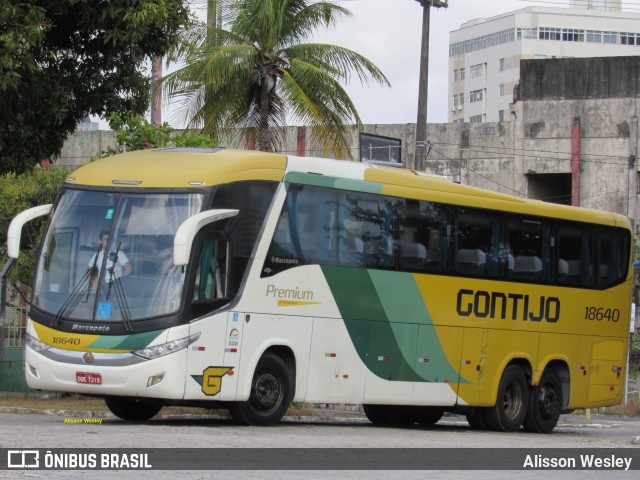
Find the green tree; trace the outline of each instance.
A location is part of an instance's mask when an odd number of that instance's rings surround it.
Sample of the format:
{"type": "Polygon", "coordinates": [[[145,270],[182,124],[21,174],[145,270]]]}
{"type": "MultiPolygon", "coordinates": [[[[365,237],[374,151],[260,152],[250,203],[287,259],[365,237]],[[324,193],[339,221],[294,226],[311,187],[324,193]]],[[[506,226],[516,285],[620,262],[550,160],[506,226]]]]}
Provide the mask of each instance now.
{"type": "Polygon", "coordinates": [[[197,127],[214,139],[235,138],[247,131],[250,141],[256,142],[260,150],[273,151],[279,148],[287,118],[311,127],[312,140],[322,147],[323,153],[338,156],[351,156],[347,124],[354,123],[360,127],[362,123],[355,106],[340,83],[349,81],[352,72],[365,84],[371,80],[388,85],[386,77],[372,62],[354,51],[335,45],[303,42],[319,29],[334,26],[339,19],[351,13],[343,7],[329,1],[289,0],[219,0],[208,2],[222,17],[191,30],[172,58],[184,65],[164,78],[168,96],[174,99],[191,127],[197,127]]]}
{"type": "MultiPolygon", "coordinates": [[[[52,203],[68,174],[68,170],[57,168],[48,170],[37,168],[32,171],[19,174],[9,173],[0,176],[0,220],[0,269],[8,259],[6,249],[6,242],[9,224],[18,213],[35,206],[52,203]]],[[[16,291],[23,293],[23,289],[17,287],[19,283],[30,286],[32,282],[35,268],[35,254],[46,224],[46,219],[42,218],[26,224],[22,232],[22,252],[17,263],[11,271],[9,279],[16,285],[16,291]]]]}
{"type": "Polygon", "coordinates": [[[114,112],[144,112],[149,106],[150,78],[144,66],[150,58],[163,55],[178,42],[180,31],[190,18],[186,0],[120,0],[98,1],[76,0],[0,0],[0,104],[2,108],[0,119],[0,173],[28,171],[41,160],[58,156],[66,138],[88,114],[105,115],[114,112]]]}
{"type": "Polygon", "coordinates": [[[102,157],[111,155],[125,151],[132,151],[150,148],[181,147],[208,148],[216,146],[211,138],[192,131],[186,131],[181,134],[176,134],[175,130],[166,123],[160,124],[152,124],[145,118],[140,115],[131,113],[123,115],[113,114],[109,116],[109,123],[116,136],[116,150],[110,147],[106,152],[102,152],[102,157]]]}

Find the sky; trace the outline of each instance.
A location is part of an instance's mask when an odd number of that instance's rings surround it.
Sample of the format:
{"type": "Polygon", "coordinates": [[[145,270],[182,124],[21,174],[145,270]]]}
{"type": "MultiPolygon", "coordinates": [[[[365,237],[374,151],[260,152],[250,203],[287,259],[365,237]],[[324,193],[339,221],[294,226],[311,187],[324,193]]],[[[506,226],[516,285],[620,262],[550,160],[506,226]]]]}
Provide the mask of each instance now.
{"type": "MultiPolygon", "coordinates": [[[[364,124],[394,124],[415,123],[417,118],[418,83],[422,21],[422,6],[415,0],[337,0],[337,2],[351,11],[353,15],[341,21],[338,27],[314,36],[313,41],[331,43],[352,49],[368,58],[383,72],[391,83],[391,87],[384,87],[373,83],[363,87],[356,77],[347,85],[347,91],[354,102],[364,124]]],[[[448,58],[449,32],[458,29],[464,23],[475,18],[486,18],[531,6],[565,7],[569,0],[555,0],[557,6],[534,1],[514,0],[448,0],[448,8],[432,8],[430,15],[430,47],[428,103],[427,123],[446,123],[448,119],[447,103],[448,97],[448,58]]]]}
{"type": "MultiPolygon", "coordinates": [[[[364,124],[395,124],[416,123],[417,117],[418,84],[423,7],[415,0],[331,0],[349,9],[353,15],[341,19],[337,26],[327,31],[320,31],[307,41],[335,44],[354,50],[374,63],[388,77],[391,87],[383,86],[373,83],[362,85],[356,76],[345,86],[357,109],[364,124]]],[[[463,23],[476,18],[487,18],[531,6],[548,7],[567,7],[570,0],[526,1],[521,0],[448,0],[448,8],[431,8],[428,108],[427,123],[446,123],[448,119],[447,105],[448,93],[448,56],[449,32],[460,28],[463,23]]],[[[166,104],[163,119],[176,128],[181,128],[181,122],[166,104]]]]}

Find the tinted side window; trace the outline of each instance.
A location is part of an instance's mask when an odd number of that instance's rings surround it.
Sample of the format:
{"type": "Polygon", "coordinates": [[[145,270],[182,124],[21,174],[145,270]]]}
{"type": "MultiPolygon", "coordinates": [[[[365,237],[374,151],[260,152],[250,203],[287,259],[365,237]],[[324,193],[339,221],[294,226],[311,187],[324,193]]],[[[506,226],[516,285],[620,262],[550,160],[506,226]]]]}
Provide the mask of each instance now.
{"type": "Polygon", "coordinates": [[[558,228],[558,280],[560,284],[580,286],[594,286],[594,267],[593,263],[594,251],[594,238],[595,228],[591,225],[566,222],[560,222],[558,228]]]}
{"type": "Polygon", "coordinates": [[[516,215],[510,215],[508,222],[508,279],[531,282],[552,282],[555,270],[553,263],[553,254],[552,250],[554,226],[551,220],[534,217],[527,217],[516,215]]]}
{"type": "Polygon", "coordinates": [[[506,263],[506,259],[503,238],[503,221],[504,215],[498,212],[477,209],[457,207],[455,217],[455,246],[454,250],[455,272],[460,275],[479,276],[502,279],[506,263]]]}
{"type": "Polygon", "coordinates": [[[399,211],[400,234],[399,257],[399,268],[404,271],[431,272],[445,273],[449,271],[450,265],[450,240],[451,228],[450,207],[430,202],[406,199],[403,203],[403,207],[399,211]]]}
{"type": "Polygon", "coordinates": [[[629,236],[626,230],[610,228],[600,228],[598,232],[598,286],[602,288],[609,287],[626,279],[629,253],[629,236]]]}
{"type": "Polygon", "coordinates": [[[396,245],[395,236],[396,199],[357,192],[338,192],[339,225],[338,262],[343,265],[362,266],[369,268],[395,268],[396,245]]]}
{"type": "Polygon", "coordinates": [[[220,186],[216,191],[212,203],[212,208],[226,208],[239,210],[238,215],[219,225],[224,225],[224,234],[231,242],[233,246],[232,251],[230,279],[229,294],[237,293],[239,288],[267,211],[270,205],[277,186],[276,182],[256,181],[236,182],[220,186]]]}

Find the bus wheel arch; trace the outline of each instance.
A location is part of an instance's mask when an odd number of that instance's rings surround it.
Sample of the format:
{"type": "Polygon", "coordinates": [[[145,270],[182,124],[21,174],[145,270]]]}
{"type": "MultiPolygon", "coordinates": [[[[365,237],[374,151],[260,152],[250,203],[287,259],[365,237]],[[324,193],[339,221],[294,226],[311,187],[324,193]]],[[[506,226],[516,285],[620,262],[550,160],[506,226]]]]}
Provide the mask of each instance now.
{"type": "Polygon", "coordinates": [[[295,362],[292,351],[285,347],[272,347],[263,353],[258,362],[252,376],[249,399],[246,401],[233,403],[229,409],[231,414],[235,421],[243,425],[268,426],[278,423],[286,413],[293,398],[295,390],[295,362]]]}

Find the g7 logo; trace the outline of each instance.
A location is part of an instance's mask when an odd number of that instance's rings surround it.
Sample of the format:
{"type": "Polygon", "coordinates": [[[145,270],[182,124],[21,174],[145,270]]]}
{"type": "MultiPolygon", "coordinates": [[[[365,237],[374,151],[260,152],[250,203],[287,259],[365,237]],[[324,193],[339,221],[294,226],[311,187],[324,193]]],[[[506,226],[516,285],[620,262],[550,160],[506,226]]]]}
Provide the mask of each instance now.
{"type": "Polygon", "coordinates": [[[233,367],[218,367],[210,366],[203,371],[202,382],[201,384],[202,388],[202,392],[206,395],[217,395],[221,389],[222,379],[233,367]]]}

